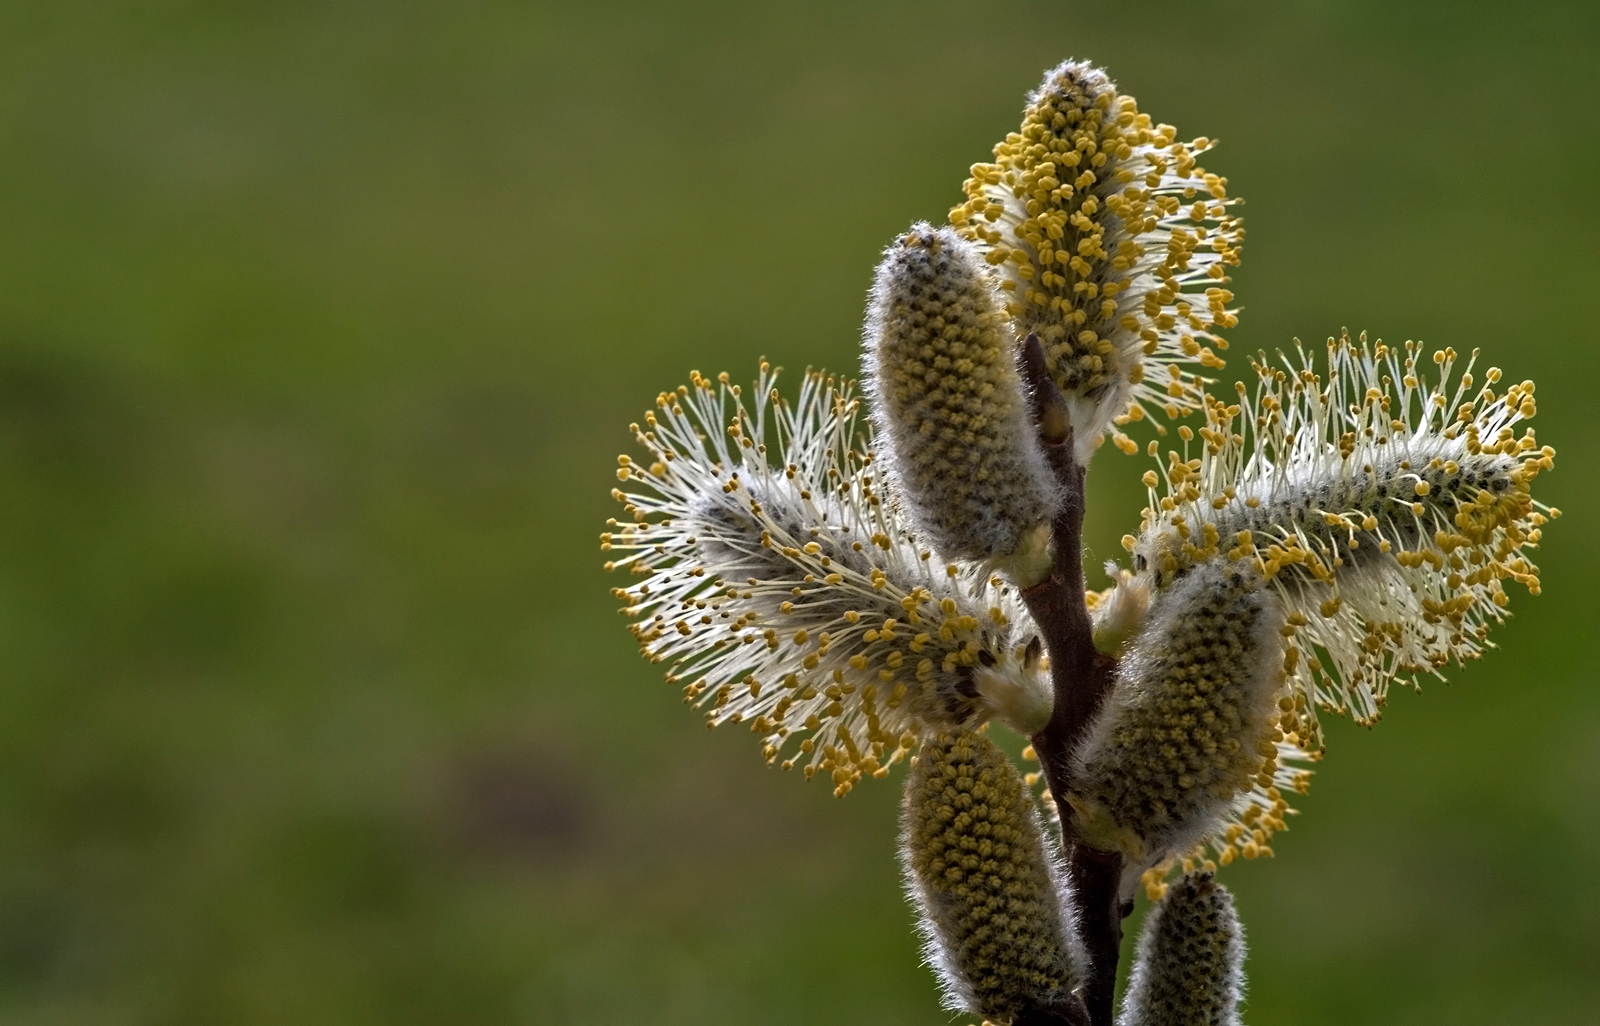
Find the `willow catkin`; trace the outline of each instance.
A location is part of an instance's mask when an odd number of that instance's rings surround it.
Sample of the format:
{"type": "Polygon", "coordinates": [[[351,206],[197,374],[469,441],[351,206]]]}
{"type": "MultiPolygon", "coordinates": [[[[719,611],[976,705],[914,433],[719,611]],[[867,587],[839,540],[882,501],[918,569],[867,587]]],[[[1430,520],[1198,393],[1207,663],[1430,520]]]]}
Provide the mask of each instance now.
{"type": "Polygon", "coordinates": [[[1213,558],[1252,567],[1278,595],[1292,629],[1288,670],[1302,713],[1298,734],[1308,750],[1321,747],[1314,708],[1339,711],[1368,726],[1379,720],[1389,685],[1481,657],[1491,626],[1505,617],[1512,580],[1537,595],[1540,572],[1530,557],[1548,520],[1560,515],[1531,496],[1537,475],[1552,468],[1556,450],[1538,444],[1527,422],[1537,411],[1533,381],[1502,385],[1500,368],[1488,367],[1479,389],[1470,357],[1458,374],[1454,349],[1430,351],[1415,342],[1392,346],[1346,335],[1328,339],[1325,359],[1306,349],[1253,361],[1254,387],[1238,383],[1236,403],[1209,397],[1198,435],[1183,427],[1184,452],[1168,451],[1161,469],[1144,475],[1151,495],[1139,536],[1124,538],[1139,572],[1167,576],[1213,558]]]}
{"type": "Polygon", "coordinates": [[[1117,1026],[1239,1026],[1238,1006],[1243,993],[1245,946],[1242,929],[1230,892],[1207,871],[1185,875],[1150,910],[1141,929],[1136,958],[1117,1026]]]}
{"type": "Polygon", "coordinates": [[[611,568],[635,575],[630,587],[616,589],[644,657],[671,665],[666,679],[682,687],[685,701],[705,708],[708,726],[745,723],[760,739],[767,762],[828,774],[841,797],[864,777],[883,776],[928,733],[974,727],[997,717],[1027,735],[1041,729],[1051,716],[1053,695],[1034,626],[1014,590],[987,574],[934,561],[905,528],[856,427],[859,402],[848,383],[817,373],[807,374],[793,402],[777,394],[774,369],[763,365],[753,410],[739,385],[694,375],[692,386],[665,393],[635,432],[649,462],[620,457],[618,498],[631,520],[614,522],[601,539],[611,568]]]}
{"type": "Polygon", "coordinates": [[[1024,783],[1005,755],[981,732],[943,733],[924,742],[907,783],[901,852],[909,893],[918,910],[928,958],[940,976],[949,1009],[977,1014],[1003,1025],[1026,1013],[1071,1002],[1076,979],[1072,910],[1064,905],[1055,867],[1024,783]]]}
{"type": "Polygon", "coordinates": [[[1078,834],[1097,848],[1121,851],[1140,868],[1186,852],[1218,828],[1243,794],[1258,784],[1269,760],[1276,759],[1278,736],[1276,695],[1282,682],[1282,618],[1276,599],[1250,567],[1220,561],[1199,565],[1156,593],[1144,625],[1123,658],[1115,683],[1078,751],[1074,789],[1068,795],[1078,834]]]}
{"type": "MultiPolygon", "coordinates": [[[[1087,460],[1105,431],[1143,417],[1149,405],[1171,417],[1199,406],[1204,381],[1193,368],[1219,369],[1227,342],[1219,332],[1236,324],[1227,270],[1238,263],[1244,231],[1227,195],[1226,180],[1199,167],[1195,157],[1213,145],[1209,139],[1180,142],[1172,126],[1155,124],[1103,71],[1085,62],[1068,61],[1050,70],[1029,98],[1020,127],[995,146],[993,162],[974,165],[965,187],[967,199],[949,214],[955,230],[975,243],[996,274],[1004,305],[1019,334],[1038,333],[1051,375],[1069,402],[1080,460],[1087,460]]],[[[1125,453],[1138,451],[1130,438],[1113,429],[1112,439],[1125,453]]]]}
{"type": "Polygon", "coordinates": [[[878,269],[866,323],[864,365],[877,433],[878,456],[888,469],[912,524],[945,559],[994,562],[1019,571],[1027,585],[1049,570],[1047,523],[1058,503],[1057,488],[1036,437],[1017,364],[1018,342],[996,296],[986,267],[973,246],[950,229],[920,223],[891,243],[878,269]]]}

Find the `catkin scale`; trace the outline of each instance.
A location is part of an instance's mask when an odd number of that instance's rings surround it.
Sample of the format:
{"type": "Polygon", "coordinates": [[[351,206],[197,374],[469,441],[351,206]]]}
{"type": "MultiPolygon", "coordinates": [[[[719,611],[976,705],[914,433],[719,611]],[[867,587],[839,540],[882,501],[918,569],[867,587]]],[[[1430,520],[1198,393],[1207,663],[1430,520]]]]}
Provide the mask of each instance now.
{"type": "Polygon", "coordinates": [[[877,272],[866,322],[864,363],[877,431],[878,456],[890,472],[912,522],[944,558],[974,561],[1002,561],[1019,554],[1047,568],[1044,527],[1057,505],[1057,489],[1033,430],[1017,363],[1017,341],[995,296],[988,272],[972,245],[950,229],[919,223],[890,245],[877,272]]]}
{"type": "Polygon", "coordinates": [[[1020,776],[1003,753],[982,733],[960,732],[931,736],[923,745],[907,780],[902,837],[902,858],[909,895],[917,907],[928,958],[942,979],[947,1008],[980,1014],[997,1024],[1010,1023],[1025,1013],[1072,1003],[1078,954],[1070,906],[1065,908],[1051,852],[1046,846],[1037,813],[1020,776]]]}
{"type": "Polygon", "coordinates": [[[1243,965],[1245,948],[1242,929],[1229,890],[1217,883],[1212,873],[1202,872],[1185,875],[1148,912],[1140,934],[1136,957],[1117,1026],[1239,1026],[1238,1007],[1244,987],[1243,965]]]}
{"type": "Polygon", "coordinates": [[[1277,761],[1276,695],[1282,680],[1282,616],[1275,599],[1250,568],[1214,563],[1197,567],[1155,594],[1146,622],[1122,661],[1115,683],[1076,754],[1078,768],[1069,798],[1078,834],[1097,848],[1123,851],[1133,869],[1143,869],[1187,851],[1220,828],[1242,794],[1260,785],[1268,760],[1277,761]]]}

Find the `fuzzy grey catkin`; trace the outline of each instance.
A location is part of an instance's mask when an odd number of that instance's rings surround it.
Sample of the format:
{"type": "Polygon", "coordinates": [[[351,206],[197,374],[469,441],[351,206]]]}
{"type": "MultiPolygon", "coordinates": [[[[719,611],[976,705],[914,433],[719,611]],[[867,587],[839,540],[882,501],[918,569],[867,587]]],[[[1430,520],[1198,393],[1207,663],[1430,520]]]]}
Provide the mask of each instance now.
{"type": "Polygon", "coordinates": [[[1057,487],[1036,438],[1017,362],[1017,340],[998,301],[985,266],[972,245],[951,230],[918,223],[890,245],[877,272],[867,319],[864,362],[878,435],[876,444],[915,526],[944,558],[983,562],[1017,556],[1046,568],[1047,523],[1058,502],[1057,487]]]}
{"type": "Polygon", "coordinates": [[[1194,568],[1154,595],[1147,620],[1125,656],[1115,683],[1077,755],[1076,787],[1068,796],[1079,835],[1097,848],[1122,851],[1134,866],[1148,867],[1171,855],[1183,854],[1219,827],[1238,799],[1269,771],[1279,735],[1276,695],[1283,677],[1282,617],[1276,599],[1249,567],[1219,559],[1194,568]]]}
{"type": "Polygon", "coordinates": [[[949,1009],[979,1014],[1001,1025],[1027,1013],[1075,1003],[1075,936],[1070,908],[1064,907],[1054,865],[1024,783],[1003,752],[980,732],[943,733],[924,742],[907,783],[901,854],[910,895],[917,906],[928,958],[940,976],[949,1009]]]}
{"type": "Polygon", "coordinates": [[[1244,987],[1243,964],[1245,953],[1244,935],[1229,891],[1208,872],[1190,873],[1170,887],[1166,895],[1152,907],[1141,930],[1136,959],[1117,1026],[1239,1026],[1238,1007],[1244,987]]]}

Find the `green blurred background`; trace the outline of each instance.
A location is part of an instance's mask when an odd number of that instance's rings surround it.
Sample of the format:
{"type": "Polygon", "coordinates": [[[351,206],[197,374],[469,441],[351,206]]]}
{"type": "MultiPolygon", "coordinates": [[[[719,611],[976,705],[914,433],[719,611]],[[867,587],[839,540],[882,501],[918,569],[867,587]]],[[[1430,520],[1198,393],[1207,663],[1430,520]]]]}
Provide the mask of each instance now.
{"type": "MultiPolygon", "coordinates": [[[[1591,522],[1597,352],[1600,17],[1594,4],[1231,3],[580,4],[53,1],[0,6],[0,1024],[910,1024],[947,1022],[913,939],[894,858],[897,785],[868,783],[846,799],[764,767],[748,734],[712,733],[633,651],[597,551],[626,424],[692,368],[749,376],[762,353],[790,367],[852,368],[863,297],[878,250],[914,218],[940,219],[1046,67],[1071,54],[1100,61],[1155,119],[1223,140],[1208,162],[1249,203],[1235,352],[1353,328],[1471,349],[1540,385],[1540,438],[1561,450],[1542,497],[1567,509],[1544,548],[1545,596],[1517,595],[1497,653],[1420,697],[1399,693],[1376,732],[1332,726],[1329,757],[1276,859],[1228,869],[1252,939],[1250,1021],[1268,1025],[1600,1021],[1600,725],[1591,522]]],[[[1098,562],[1137,516],[1142,463],[1107,451],[1095,465],[1089,543],[1098,562]]]]}

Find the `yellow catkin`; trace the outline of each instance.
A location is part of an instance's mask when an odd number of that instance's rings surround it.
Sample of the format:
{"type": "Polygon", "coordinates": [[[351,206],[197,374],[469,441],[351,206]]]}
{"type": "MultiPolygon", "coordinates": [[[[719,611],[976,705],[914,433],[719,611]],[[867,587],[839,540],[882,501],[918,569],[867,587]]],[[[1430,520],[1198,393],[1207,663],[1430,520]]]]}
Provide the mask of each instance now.
{"type": "Polygon", "coordinates": [[[1160,577],[1213,558],[1252,566],[1272,584],[1295,628],[1287,671],[1304,704],[1303,740],[1317,748],[1316,708],[1347,714],[1366,726],[1379,720],[1389,686],[1481,657],[1492,625],[1504,618],[1511,582],[1539,594],[1539,570],[1530,557],[1546,522],[1559,514],[1531,495],[1536,477],[1553,466],[1555,450],[1539,444],[1525,422],[1536,414],[1533,381],[1500,386],[1501,372],[1491,366],[1480,383],[1472,374],[1476,351],[1463,361],[1449,348],[1431,352],[1415,342],[1396,347],[1346,335],[1328,340],[1325,359],[1308,349],[1253,361],[1254,384],[1238,384],[1235,403],[1208,398],[1200,435],[1145,476],[1151,500],[1133,550],[1135,572],[1160,577]]]}
{"type": "Polygon", "coordinates": [[[864,361],[880,453],[917,528],[944,558],[983,561],[1033,553],[1048,573],[1044,530],[1057,502],[1057,488],[1036,439],[1017,367],[1017,340],[994,293],[993,282],[975,247],[951,230],[920,223],[891,243],[878,270],[867,320],[864,361]]]}
{"type": "Polygon", "coordinates": [[[723,375],[714,381],[694,373],[690,386],[664,394],[634,431],[649,460],[619,459],[625,487],[614,492],[629,519],[612,521],[602,539],[609,569],[627,572],[634,583],[615,590],[645,658],[668,665],[667,680],[681,688],[685,703],[703,708],[708,725],[742,724],[758,736],[766,762],[830,780],[837,795],[844,796],[864,777],[883,777],[927,734],[1001,719],[1026,735],[1044,727],[1054,702],[1037,632],[1014,590],[987,572],[931,562],[932,553],[906,530],[864,432],[857,431],[860,402],[849,383],[817,372],[807,373],[793,402],[778,394],[775,370],[765,364],[752,394],[723,375]]]}
{"type": "MultiPolygon", "coordinates": [[[[1070,402],[1080,453],[1089,452],[1109,425],[1144,416],[1146,405],[1174,413],[1199,407],[1202,383],[1196,372],[1182,373],[1180,364],[1212,369],[1224,364],[1216,352],[1228,346],[1219,332],[1237,323],[1226,271],[1238,263],[1244,228],[1231,212],[1225,180],[1198,167],[1194,157],[1212,145],[1209,139],[1178,142],[1173,127],[1156,124],[1098,68],[1071,60],[1051,70],[1029,99],[1020,128],[994,147],[995,161],[974,165],[965,189],[967,200],[951,210],[951,224],[979,247],[996,273],[1018,333],[1038,333],[1053,377],[1070,402]]],[[[1119,433],[1113,438],[1124,451],[1135,451],[1131,441],[1119,433]]]]}
{"type": "Polygon", "coordinates": [[[1239,798],[1256,785],[1279,734],[1275,696],[1282,680],[1282,616],[1277,601],[1252,569],[1220,562],[1196,568],[1156,594],[1146,624],[1123,659],[1116,682],[1079,751],[1075,789],[1068,795],[1079,835],[1103,850],[1121,850],[1141,870],[1186,851],[1220,829],[1239,798]]]}
{"type": "Polygon", "coordinates": [[[1170,887],[1164,897],[1150,909],[1141,930],[1136,957],[1118,1026],[1239,1026],[1238,1008],[1244,984],[1243,967],[1245,948],[1242,930],[1230,892],[1205,871],[1187,875],[1170,887]]]}
{"type": "Polygon", "coordinates": [[[1027,1012],[1060,1007],[1075,1001],[1071,994],[1077,980],[1069,909],[1063,908],[1060,889],[1034,807],[1020,777],[1003,752],[979,732],[944,733],[925,742],[907,782],[902,851],[909,893],[918,907],[929,960],[941,976],[948,1008],[981,1015],[997,1024],[1008,1024],[1027,1012]]]}

